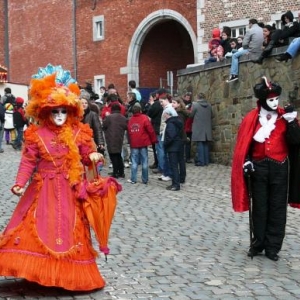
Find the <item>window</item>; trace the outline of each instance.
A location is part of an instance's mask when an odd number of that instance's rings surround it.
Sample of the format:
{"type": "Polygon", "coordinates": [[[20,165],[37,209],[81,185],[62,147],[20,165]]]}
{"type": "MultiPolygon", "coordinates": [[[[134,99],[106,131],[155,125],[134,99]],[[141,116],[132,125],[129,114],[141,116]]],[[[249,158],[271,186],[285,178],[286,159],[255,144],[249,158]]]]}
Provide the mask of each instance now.
{"type": "Polygon", "coordinates": [[[236,27],[231,28],[231,37],[236,38],[239,36],[245,36],[246,32],[246,26],[241,26],[243,27],[236,27]]]}
{"type": "Polygon", "coordinates": [[[220,23],[220,29],[223,30],[221,29],[225,26],[227,26],[231,28],[231,37],[237,38],[239,35],[243,35],[243,37],[246,33],[247,28],[248,30],[249,19],[243,19],[241,20],[231,21],[220,23]]]}
{"type": "Polygon", "coordinates": [[[94,92],[99,95],[100,93],[100,88],[101,86],[105,86],[105,75],[97,75],[95,76],[94,77],[94,92]]]}
{"type": "Polygon", "coordinates": [[[100,41],[104,39],[104,16],[95,16],[97,17],[93,17],[93,41],[100,41]]]}

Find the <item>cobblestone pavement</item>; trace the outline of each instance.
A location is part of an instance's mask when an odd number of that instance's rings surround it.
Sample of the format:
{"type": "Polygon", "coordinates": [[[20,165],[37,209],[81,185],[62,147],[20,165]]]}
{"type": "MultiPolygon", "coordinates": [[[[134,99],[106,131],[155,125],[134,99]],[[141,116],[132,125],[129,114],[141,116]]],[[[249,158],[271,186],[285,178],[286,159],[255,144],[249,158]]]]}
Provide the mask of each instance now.
{"type": "MultiPolygon", "coordinates": [[[[126,179],[119,180],[123,185],[123,190],[118,197],[118,205],[111,231],[110,245],[111,253],[107,262],[101,256],[97,263],[108,285],[102,290],[89,293],[77,293],[54,288],[47,288],[20,279],[0,277],[0,299],[101,299],[105,300],[116,299],[124,300],[129,299],[171,299],[175,300],[196,299],[259,299],[263,300],[284,299],[300,299],[300,234],[298,229],[300,224],[300,211],[289,208],[285,242],[278,262],[271,261],[262,255],[252,260],[245,255],[249,245],[248,214],[233,213],[231,206],[230,191],[230,167],[212,164],[207,167],[197,167],[187,164],[187,182],[179,192],[166,191],[165,187],[168,183],[158,181],[156,175],[150,174],[149,185],[126,183],[130,170],[126,169],[126,179]]],[[[0,170],[1,174],[0,189],[0,230],[5,226],[19,198],[10,193],[20,158],[20,153],[5,145],[5,152],[0,155],[0,170]]],[[[109,170],[107,166],[102,170],[105,176],[109,170]]]]}

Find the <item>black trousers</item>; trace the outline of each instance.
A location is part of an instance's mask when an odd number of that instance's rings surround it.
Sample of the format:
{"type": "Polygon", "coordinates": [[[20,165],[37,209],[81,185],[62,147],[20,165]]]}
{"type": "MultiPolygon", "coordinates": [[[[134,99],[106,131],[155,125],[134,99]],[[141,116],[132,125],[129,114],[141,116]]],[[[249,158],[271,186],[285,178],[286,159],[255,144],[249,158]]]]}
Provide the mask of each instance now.
{"type": "Polygon", "coordinates": [[[116,176],[123,176],[124,174],[124,165],[123,160],[121,154],[122,153],[109,153],[109,155],[113,168],[113,174],[116,176]]]}
{"type": "Polygon", "coordinates": [[[267,159],[260,161],[254,161],[255,172],[251,176],[251,181],[253,200],[253,210],[252,214],[254,234],[254,247],[259,251],[273,252],[278,253],[281,248],[285,234],[285,230],[287,214],[287,201],[288,179],[288,160],[282,163],[280,163],[267,159]]]}

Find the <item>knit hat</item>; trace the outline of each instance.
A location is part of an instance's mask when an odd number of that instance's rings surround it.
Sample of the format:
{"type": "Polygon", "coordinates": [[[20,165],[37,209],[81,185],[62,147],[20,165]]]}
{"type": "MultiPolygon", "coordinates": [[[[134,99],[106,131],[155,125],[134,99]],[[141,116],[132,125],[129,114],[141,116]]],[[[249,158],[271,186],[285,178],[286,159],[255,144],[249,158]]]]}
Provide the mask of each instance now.
{"type": "Polygon", "coordinates": [[[13,108],[13,104],[9,103],[6,103],[4,106],[5,110],[12,111],[14,107],[13,108]]]}
{"type": "Polygon", "coordinates": [[[212,44],[210,45],[215,45],[219,46],[221,42],[219,39],[212,39],[210,43],[212,44]]]}
{"type": "Polygon", "coordinates": [[[157,90],[156,93],[160,98],[163,98],[167,96],[167,93],[166,89],[162,88],[161,88],[157,90]]]}
{"type": "Polygon", "coordinates": [[[212,31],[212,37],[213,39],[216,38],[220,39],[220,34],[221,36],[220,31],[220,29],[218,28],[214,28],[212,31]]]}
{"type": "Polygon", "coordinates": [[[20,97],[17,97],[16,100],[16,104],[21,105],[23,105],[24,101],[24,99],[20,97]]]}

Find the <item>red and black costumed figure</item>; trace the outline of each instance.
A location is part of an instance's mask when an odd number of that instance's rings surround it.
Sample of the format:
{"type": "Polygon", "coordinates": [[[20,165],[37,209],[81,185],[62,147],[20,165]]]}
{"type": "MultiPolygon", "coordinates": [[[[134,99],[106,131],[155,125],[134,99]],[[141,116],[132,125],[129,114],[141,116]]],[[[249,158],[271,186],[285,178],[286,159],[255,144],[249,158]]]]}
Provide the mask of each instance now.
{"type": "MultiPolygon", "coordinates": [[[[297,203],[299,196],[292,199],[288,199],[289,177],[289,159],[290,149],[295,146],[290,146],[287,132],[290,127],[298,128],[297,113],[290,108],[284,109],[278,106],[279,97],[281,93],[281,87],[277,84],[269,82],[266,77],[262,77],[261,83],[255,85],[254,90],[254,94],[258,98],[257,107],[248,113],[244,118],[239,129],[233,157],[231,181],[231,187],[233,206],[234,211],[239,212],[243,212],[249,210],[249,195],[244,172],[251,172],[252,212],[253,236],[248,256],[254,256],[259,255],[263,250],[268,258],[275,261],[279,260],[278,253],[281,249],[285,234],[285,230],[287,215],[287,206],[288,202],[292,201],[294,207],[300,207],[297,203]]],[[[297,183],[291,180],[290,190],[297,183]]],[[[294,150],[294,157],[298,157],[294,150]]]]}

